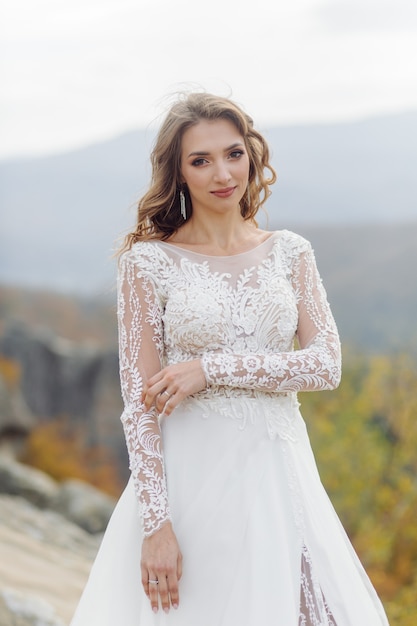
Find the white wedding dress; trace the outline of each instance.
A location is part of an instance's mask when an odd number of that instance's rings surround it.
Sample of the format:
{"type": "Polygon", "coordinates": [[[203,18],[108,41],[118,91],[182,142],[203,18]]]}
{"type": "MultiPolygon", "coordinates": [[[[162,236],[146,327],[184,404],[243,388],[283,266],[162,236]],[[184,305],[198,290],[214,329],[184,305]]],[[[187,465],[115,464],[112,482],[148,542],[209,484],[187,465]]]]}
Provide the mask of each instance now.
{"type": "Polygon", "coordinates": [[[315,264],[312,248],[306,240],[288,231],[276,231],[251,251],[231,256],[205,256],[162,241],[139,242],[123,255],[120,266],[118,301],[121,382],[125,408],[122,418],[130,457],[131,478],[113,514],[71,626],[380,626],[389,624],[381,604],[348,539],[321,484],[295,392],[336,388],[340,375],[340,347],[337,332],[315,264]],[[154,614],[142,589],[140,563],[142,538],[156,530],[170,518],[183,554],[183,576],[180,583],[180,608],[154,614]],[[166,364],[201,358],[208,388],[182,402],[167,419],[145,411],[140,398],[144,380],[166,364]]]}

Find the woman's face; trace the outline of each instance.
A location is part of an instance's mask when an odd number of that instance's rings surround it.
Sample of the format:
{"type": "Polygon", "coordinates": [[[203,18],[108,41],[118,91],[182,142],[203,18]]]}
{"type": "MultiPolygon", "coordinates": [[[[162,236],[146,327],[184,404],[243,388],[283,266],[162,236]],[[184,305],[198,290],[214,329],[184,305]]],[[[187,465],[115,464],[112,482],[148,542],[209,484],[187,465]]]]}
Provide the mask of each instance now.
{"type": "Polygon", "coordinates": [[[240,211],[239,203],[247,188],[250,164],[244,140],[233,123],[227,120],[221,119],[213,121],[203,120],[186,130],[182,139],[181,162],[181,170],[183,182],[187,185],[192,202],[193,212],[204,211],[213,211],[217,213],[222,213],[234,210],[240,211]]]}

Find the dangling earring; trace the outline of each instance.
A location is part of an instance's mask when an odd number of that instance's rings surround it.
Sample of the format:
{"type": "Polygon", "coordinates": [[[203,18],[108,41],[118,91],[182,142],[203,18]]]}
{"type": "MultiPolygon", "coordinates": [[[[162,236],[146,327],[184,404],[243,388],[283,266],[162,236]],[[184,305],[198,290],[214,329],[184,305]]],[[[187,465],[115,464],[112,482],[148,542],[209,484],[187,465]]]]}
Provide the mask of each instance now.
{"type": "Polygon", "coordinates": [[[187,219],[186,206],[186,201],[184,192],[181,189],[179,193],[180,201],[180,211],[184,221],[187,219]]]}

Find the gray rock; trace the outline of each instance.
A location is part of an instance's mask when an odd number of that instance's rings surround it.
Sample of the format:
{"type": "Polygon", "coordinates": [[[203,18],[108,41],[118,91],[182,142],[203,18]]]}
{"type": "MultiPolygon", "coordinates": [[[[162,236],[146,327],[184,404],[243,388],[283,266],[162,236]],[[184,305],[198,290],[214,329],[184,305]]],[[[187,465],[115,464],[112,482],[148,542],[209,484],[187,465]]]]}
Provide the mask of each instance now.
{"type": "Polygon", "coordinates": [[[51,508],[59,512],[70,520],[74,522],[87,531],[93,534],[103,532],[107,525],[113,511],[115,504],[115,500],[92,486],[79,480],[72,479],[63,482],[60,487],[55,499],[51,504],[51,508]]]}
{"type": "Polygon", "coordinates": [[[48,419],[64,415],[72,419],[84,422],[90,419],[94,404],[103,361],[102,351],[94,344],[87,342],[75,342],[56,336],[47,329],[30,329],[21,324],[10,324],[0,338],[0,353],[6,357],[16,360],[20,365],[22,374],[21,381],[22,393],[32,413],[39,418],[48,419]]]}
{"type": "Polygon", "coordinates": [[[60,549],[68,550],[73,554],[80,555],[90,560],[94,558],[101,539],[100,535],[92,535],[81,528],[76,524],[66,519],[59,512],[48,510],[40,510],[23,498],[18,496],[0,495],[0,529],[7,529],[29,538],[47,550],[60,549]]]}
{"type": "Polygon", "coordinates": [[[13,430],[19,432],[28,433],[34,424],[34,419],[29,410],[19,390],[17,389],[10,389],[0,375],[0,435],[4,432],[13,430]]]}
{"type": "Polygon", "coordinates": [[[14,456],[20,453],[28,435],[34,425],[35,421],[26,404],[20,389],[7,384],[0,375],[0,449],[14,456]]]}
{"type": "Polygon", "coordinates": [[[84,587],[101,539],[100,535],[91,535],[56,512],[39,509],[19,496],[0,495],[0,626],[62,626],[69,623],[84,587]]]}
{"type": "Polygon", "coordinates": [[[4,493],[12,495],[19,495],[41,508],[47,508],[56,497],[58,492],[58,484],[53,479],[43,472],[34,468],[21,464],[6,456],[0,454],[0,493],[4,493]]]}
{"type": "Polygon", "coordinates": [[[124,443],[123,430],[118,419],[123,410],[120,389],[117,348],[105,348],[94,342],[85,340],[76,341],[57,336],[51,330],[17,321],[11,316],[0,333],[0,356],[18,364],[21,372],[19,387],[16,391],[15,408],[19,410],[19,420],[12,416],[9,394],[3,394],[4,400],[9,405],[2,410],[2,393],[0,387],[0,450],[3,442],[10,448],[16,449],[15,458],[21,453],[26,433],[38,424],[57,419],[62,420],[69,428],[78,427],[88,446],[109,446],[116,455],[123,478],[127,480],[127,455],[124,443]],[[3,415],[9,433],[7,442],[1,435],[3,415]],[[23,404],[27,407],[31,424],[23,415],[23,404]],[[20,425],[17,434],[15,427],[20,425]]]}
{"type": "Polygon", "coordinates": [[[40,508],[56,511],[88,532],[94,534],[104,532],[113,511],[116,501],[94,487],[80,480],[72,479],[57,483],[44,472],[17,462],[7,456],[0,454],[0,493],[21,497],[40,508]]]}
{"type": "Polygon", "coordinates": [[[64,622],[57,616],[53,607],[42,599],[18,592],[14,589],[4,588],[0,590],[0,622],[1,626],[65,626],[64,622]]]}

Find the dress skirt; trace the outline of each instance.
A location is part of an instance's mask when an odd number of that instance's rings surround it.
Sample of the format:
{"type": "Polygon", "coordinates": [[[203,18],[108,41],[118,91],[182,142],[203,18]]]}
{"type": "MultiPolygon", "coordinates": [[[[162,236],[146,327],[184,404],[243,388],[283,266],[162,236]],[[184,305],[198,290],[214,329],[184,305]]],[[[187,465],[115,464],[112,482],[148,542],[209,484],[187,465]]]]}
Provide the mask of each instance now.
{"type": "Polygon", "coordinates": [[[388,624],[383,608],[321,484],[304,422],[294,395],[275,398],[223,398],[209,402],[188,398],[161,424],[173,527],[183,554],[183,576],[180,582],[180,607],[175,611],[153,613],[141,584],[140,556],[143,537],[133,485],[129,482],[114,511],[71,626],[379,626],[388,624]],[[274,408],[280,419],[270,418],[274,408]]]}

